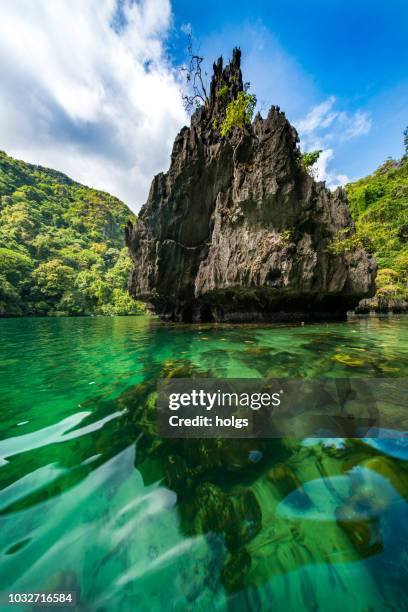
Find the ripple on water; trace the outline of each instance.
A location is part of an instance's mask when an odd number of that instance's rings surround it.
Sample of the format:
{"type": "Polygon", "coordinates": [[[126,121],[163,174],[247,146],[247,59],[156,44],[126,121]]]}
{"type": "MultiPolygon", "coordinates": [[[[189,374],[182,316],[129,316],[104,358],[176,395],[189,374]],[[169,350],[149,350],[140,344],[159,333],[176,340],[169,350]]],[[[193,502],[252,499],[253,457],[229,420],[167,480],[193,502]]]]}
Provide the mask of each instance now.
{"type": "MultiPolygon", "coordinates": [[[[283,376],[308,377],[332,376],[408,377],[408,319],[356,319],[349,323],[297,326],[170,326],[144,317],[0,320],[2,413],[0,423],[0,578],[2,590],[78,590],[84,610],[134,610],[135,600],[141,610],[190,609],[313,609],[332,610],[334,600],[340,609],[408,609],[404,572],[408,568],[404,543],[407,537],[407,444],[405,438],[354,441],[342,440],[333,446],[324,440],[292,441],[280,445],[242,444],[243,455],[230,472],[226,463],[221,472],[203,471],[208,487],[201,490],[202,512],[197,506],[197,483],[188,475],[179,491],[169,485],[165,454],[145,434],[141,436],[132,411],[143,394],[142,383],[150,393],[165,363],[169,368],[180,359],[197,373],[210,371],[214,376],[235,377],[283,376]]],[[[187,445],[184,459],[193,457],[187,445]]]]}

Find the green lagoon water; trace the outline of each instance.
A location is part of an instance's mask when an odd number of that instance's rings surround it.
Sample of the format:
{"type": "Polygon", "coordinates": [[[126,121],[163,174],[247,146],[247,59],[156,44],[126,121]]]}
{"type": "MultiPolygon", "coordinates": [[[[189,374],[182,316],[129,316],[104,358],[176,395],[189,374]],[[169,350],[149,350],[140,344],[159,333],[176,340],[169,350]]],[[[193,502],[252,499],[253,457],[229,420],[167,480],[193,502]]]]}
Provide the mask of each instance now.
{"type": "Polygon", "coordinates": [[[226,509],[214,502],[204,530],[202,517],[210,498],[198,497],[189,479],[176,493],[166,471],[166,451],[156,452],[153,444],[146,444],[146,433],[133,415],[135,405],[164,369],[188,368],[197,375],[204,371],[220,377],[288,376],[293,377],[408,377],[408,318],[357,319],[340,324],[299,326],[175,326],[142,317],[122,318],[36,319],[0,320],[0,591],[77,590],[79,611],[231,610],[344,611],[408,610],[408,445],[403,441],[269,441],[260,463],[250,466],[246,458],[258,450],[259,440],[239,441],[220,472],[203,474],[240,510],[221,527],[219,517],[226,509]],[[247,524],[258,526],[248,535],[247,524]],[[242,525],[234,524],[241,515],[242,525]]]}

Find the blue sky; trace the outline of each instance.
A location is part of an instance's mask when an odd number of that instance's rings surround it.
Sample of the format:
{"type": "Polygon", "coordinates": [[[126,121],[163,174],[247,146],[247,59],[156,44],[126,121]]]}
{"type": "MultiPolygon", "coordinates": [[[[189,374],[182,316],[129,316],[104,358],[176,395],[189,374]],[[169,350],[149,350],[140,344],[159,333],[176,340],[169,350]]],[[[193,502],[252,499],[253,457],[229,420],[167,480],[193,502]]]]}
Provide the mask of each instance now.
{"type": "Polygon", "coordinates": [[[222,54],[226,60],[236,44],[243,51],[243,71],[258,99],[260,111],[265,114],[271,104],[279,104],[299,132],[303,150],[323,149],[317,173],[332,188],[370,173],[389,156],[398,157],[403,153],[402,132],[408,122],[408,80],[407,75],[408,3],[402,0],[363,0],[267,1],[238,2],[208,0],[204,3],[180,0],[31,0],[2,0],[0,7],[0,148],[20,159],[56,168],[81,182],[116,194],[136,212],[145,201],[153,174],[167,169],[174,136],[189,119],[182,106],[179,66],[186,60],[186,27],[192,27],[194,39],[211,72],[212,61],[222,54]]]}
{"type": "MultiPolygon", "coordinates": [[[[251,89],[260,99],[279,104],[292,122],[297,123],[315,106],[332,97],[336,99],[332,107],[348,114],[359,112],[366,113],[370,126],[366,133],[346,140],[339,139],[332,143],[335,166],[339,172],[353,179],[368,174],[388,156],[398,157],[403,153],[402,132],[408,122],[408,2],[401,0],[380,1],[376,0],[317,0],[310,2],[295,0],[290,2],[258,0],[251,2],[206,0],[204,10],[201,3],[184,0],[176,0],[173,4],[176,33],[184,22],[191,24],[195,38],[203,53],[214,57],[221,53],[227,58],[233,45],[240,46],[243,52],[243,67],[245,75],[251,82],[251,89]]],[[[174,36],[170,39],[170,46],[176,61],[180,61],[184,50],[182,37],[174,36]]]]}

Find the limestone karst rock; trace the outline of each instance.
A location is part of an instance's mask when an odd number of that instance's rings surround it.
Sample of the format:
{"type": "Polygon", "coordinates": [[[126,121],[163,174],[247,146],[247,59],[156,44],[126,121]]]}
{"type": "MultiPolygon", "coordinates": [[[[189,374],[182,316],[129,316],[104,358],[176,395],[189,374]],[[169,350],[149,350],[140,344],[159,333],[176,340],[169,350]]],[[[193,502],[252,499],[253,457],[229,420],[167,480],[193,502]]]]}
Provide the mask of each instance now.
{"type": "Polygon", "coordinates": [[[225,138],[220,135],[219,127],[225,116],[226,107],[243,89],[239,49],[235,49],[230,63],[224,69],[221,57],[215,65],[209,100],[192,115],[190,127],[183,127],[174,142],[169,171],[154,177],[147,202],[141,210],[137,226],[126,227],[126,239],[134,265],[129,285],[132,296],[147,302],[162,319],[182,322],[223,321],[325,320],[340,319],[362,299],[374,294],[375,260],[359,246],[339,253],[329,247],[345,229],[348,236],[354,235],[354,225],[350,216],[344,190],[329,191],[323,182],[316,182],[305,169],[298,144],[298,135],[279,108],[272,106],[265,120],[258,113],[252,124],[234,128],[225,138]]]}

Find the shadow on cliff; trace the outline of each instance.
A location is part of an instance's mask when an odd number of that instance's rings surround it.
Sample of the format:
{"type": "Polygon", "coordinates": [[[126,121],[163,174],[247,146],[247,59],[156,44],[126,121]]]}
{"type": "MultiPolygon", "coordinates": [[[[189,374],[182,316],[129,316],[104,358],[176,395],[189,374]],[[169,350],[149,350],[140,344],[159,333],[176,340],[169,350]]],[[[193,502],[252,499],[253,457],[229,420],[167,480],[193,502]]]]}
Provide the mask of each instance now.
{"type": "Polygon", "coordinates": [[[339,188],[332,192],[310,175],[299,147],[298,134],[278,106],[272,106],[265,119],[258,113],[252,123],[252,99],[244,87],[241,69],[241,51],[234,48],[232,60],[224,67],[222,57],[215,63],[209,99],[192,114],[190,127],[183,127],[174,142],[169,170],[153,178],[147,202],[142,208],[136,226],[127,225],[126,240],[134,265],[129,287],[134,297],[144,301],[164,320],[184,322],[223,321],[231,322],[340,320],[363,299],[373,294],[376,268],[373,256],[366,252],[356,237],[345,191],[339,188]]]}

